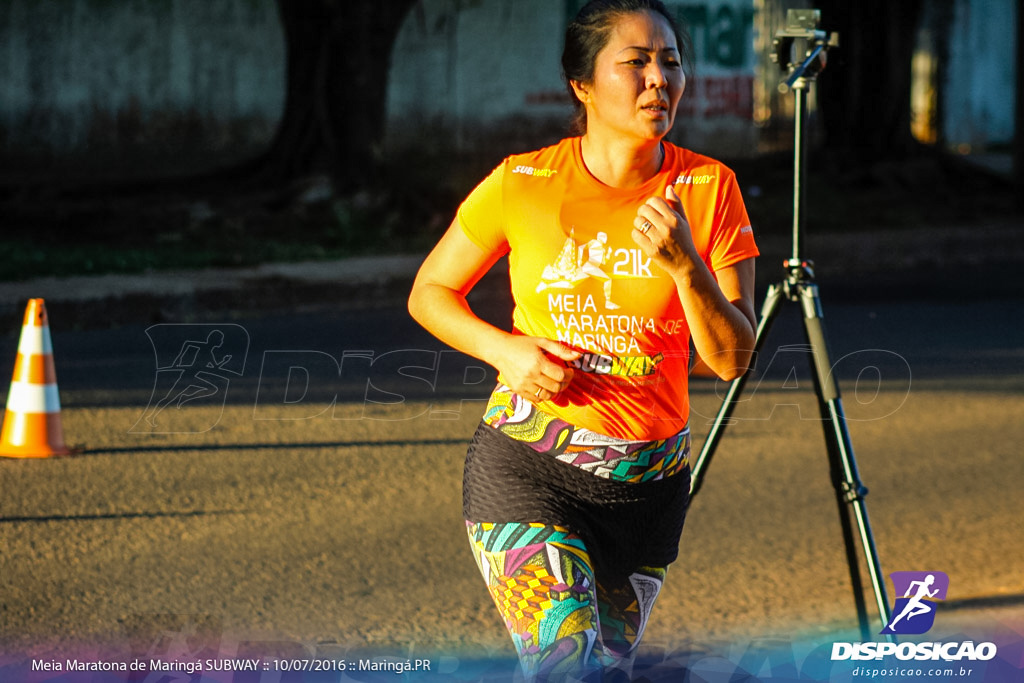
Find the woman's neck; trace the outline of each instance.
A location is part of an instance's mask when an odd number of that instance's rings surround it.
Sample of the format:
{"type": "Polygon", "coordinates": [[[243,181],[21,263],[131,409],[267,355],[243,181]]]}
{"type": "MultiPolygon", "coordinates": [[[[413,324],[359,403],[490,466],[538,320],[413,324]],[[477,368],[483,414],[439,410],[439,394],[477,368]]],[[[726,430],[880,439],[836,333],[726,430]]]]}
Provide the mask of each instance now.
{"type": "Polygon", "coordinates": [[[660,172],[663,163],[664,151],[660,140],[648,141],[638,144],[634,141],[614,140],[603,140],[600,136],[588,131],[581,139],[581,150],[584,163],[591,174],[603,184],[617,188],[628,188],[642,185],[660,172]]]}

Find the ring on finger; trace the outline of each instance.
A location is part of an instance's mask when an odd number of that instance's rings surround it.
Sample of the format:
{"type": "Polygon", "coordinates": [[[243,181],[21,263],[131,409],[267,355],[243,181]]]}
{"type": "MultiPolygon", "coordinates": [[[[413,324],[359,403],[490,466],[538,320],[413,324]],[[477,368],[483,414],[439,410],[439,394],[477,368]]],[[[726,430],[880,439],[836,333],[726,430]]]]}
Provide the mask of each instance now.
{"type": "Polygon", "coordinates": [[[652,223],[648,220],[644,220],[644,221],[641,227],[641,232],[645,235],[654,227],[652,223]]]}
{"type": "Polygon", "coordinates": [[[543,390],[542,388],[538,388],[534,393],[537,398],[540,398],[541,391],[543,390]]]}

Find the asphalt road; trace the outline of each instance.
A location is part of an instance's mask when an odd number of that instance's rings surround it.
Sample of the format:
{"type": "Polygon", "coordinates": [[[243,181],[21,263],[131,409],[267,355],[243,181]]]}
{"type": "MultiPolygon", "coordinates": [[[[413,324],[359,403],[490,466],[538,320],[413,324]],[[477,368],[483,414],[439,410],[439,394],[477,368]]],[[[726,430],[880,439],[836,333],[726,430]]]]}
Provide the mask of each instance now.
{"type": "MultiPolygon", "coordinates": [[[[444,350],[395,307],[239,317],[188,325],[129,325],[107,330],[63,331],[51,321],[66,438],[83,449],[68,459],[0,460],[0,673],[22,672],[28,658],[78,653],[96,658],[236,656],[254,652],[301,656],[358,652],[428,658],[452,680],[479,658],[508,658],[511,650],[468,551],[460,519],[460,463],[493,376],[477,362],[444,350]],[[232,358],[207,374],[207,394],[155,411],[162,398],[182,396],[171,364],[186,341],[207,342],[215,330],[225,335],[217,359],[232,358]]],[[[825,302],[828,335],[862,479],[870,490],[867,505],[883,570],[939,570],[950,575],[950,590],[932,636],[992,634],[1017,643],[1024,639],[1024,516],[1020,492],[1024,483],[1024,300],[825,302]]],[[[679,561],[672,569],[646,636],[648,652],[663,659],[764,641],[858,637],[849,576],[817,411],[795,310],[786,308],[771,333],[761,362],[691,509],[679,561]]],[[[699,444],[724,388],[709,380],[695,380],[693,430],[699,444]]],[[[14,333],[0,340],[0,360],[14,357],[14,333]]]]}

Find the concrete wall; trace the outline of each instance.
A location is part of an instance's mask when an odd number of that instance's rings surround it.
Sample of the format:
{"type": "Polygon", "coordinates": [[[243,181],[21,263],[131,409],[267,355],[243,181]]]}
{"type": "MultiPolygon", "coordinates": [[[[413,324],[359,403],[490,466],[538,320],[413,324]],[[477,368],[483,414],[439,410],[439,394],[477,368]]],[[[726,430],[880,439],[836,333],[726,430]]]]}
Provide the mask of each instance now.
{"type": "Polygon", "coordinates": [[[423,123],[430,126],[434,135],[441,135],[461,149],[475,143],[488,128],[494,136],[500,136],[499,126],[516,126],[512,119],[518,116],[537,124],[555,117],[564,119],[565,104],[558,78],[561,36],[564,30],[562,0],[518,0],[512,3],[501,0],[422,0],[410,13],[398,35],[392,57],[388,100],[389,138],[394,144],[419,144],[423,123]]]}
{"type": "Polygon", "coordinates": [[[950,57],[945,93],[945,119],[944,134],[949,144],[965,151],[983,149],[988,146],[1011,143],[1014,133],[1015,77],[1016,33],[1016,13],[1020,3],[1010,0],[957,0],[951,29],[949,49],[950,57]]]}
{"type": "MultiPolygon", "coordinates": [[[[415,144],[425,121],[432,127],[434,137],[448,138],[457,149],[483,144],[528,146],[564,134],[571,106],[559,72],[564,29],[580,2],[567,0],[422,0],[408,17],[399,34],[392,59],[389,101],[389,140],[394,144],[415,144]]],[[[689,28],[694,40],[698,71],[684,95],[674,137],[677,141],[721,155],[753,153],[757,132],[752,123],[753,48],[753,9],[752,0],[712,0],[681,2],[665,3],[689,28]]]]}
{"type": "MultiPolygon", "coordinates": [[[[274,0],[0,0],[0,157],[9,161],[14,155],[93,155],[105,150],[167,153],[228,150],[261,145],[270,139],[284,103],[285,47],[274,0]]],[[[388,143],[394,145],[414,144],[468,150],[478,146],[507,153],[563,136],[570,108],[559,71],[563,30],[581,0],[419,0],[400,30],[393,55],[388,100],[388,143]]],[[[767,0],[668,0],[667,5],[688,25],[696,47],[696,77],[688,85],[672,139],[719,157],[756,152],[760,128],[754,123],[754,96],[778,80],[773,66],[763,67],[763,46],[771,42],[762,25],[774,3],[767,0]]],[[[1015,4],[1013,0],[957,0],[946,95],[946,136],[952,143],[977,146],[1009,141],[1013,134],[1013,55],[1015,4]]],[[[769,114],[759,111],[758,125],[769,114]]]]}
{"type": "MultiPolygon", "coordinates": [[[[273,0],[0,0],[0,152],[44,151],[55,154],[93,154],[105,150],[214,150],[261,143],[269,139],[283,106],[285,47],[273,0]]],[[[408,15],[396,42],[389,85],[389,142],[470,149],[477,145],[532,147],[564,134],[570,106],[560,76],[560,52],[565,27],[580,0],[421,0],[408,15]]],[[[753,152],[757,134],[752,122],[752,0],[669,1],[670,8],[690,27],[696,49],[697,75],[688,85],[674,135],[675,141],[721,155],[753,152]]]]}
{"type": "Polygon", "coordinates": [[[0,151],[43,149],[60,155],[123,146],[225,147],[270,134],[283,106],[284,40],[273,0],[0,0],[0,151]]]}

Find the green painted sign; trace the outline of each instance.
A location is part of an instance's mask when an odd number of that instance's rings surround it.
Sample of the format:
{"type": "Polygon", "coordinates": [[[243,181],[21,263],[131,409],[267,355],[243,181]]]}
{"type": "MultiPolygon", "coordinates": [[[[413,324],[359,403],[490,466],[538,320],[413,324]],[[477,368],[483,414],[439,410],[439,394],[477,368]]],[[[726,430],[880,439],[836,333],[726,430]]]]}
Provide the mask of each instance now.
{"type": "MultiPolygon", "coordinates": [[[[694,56],[697,63],[728,68],[738,68],[751,64],[752,48],[752,33],[754,12],[752,2],[719,2],[710,1],[701,3],[682,3],[666,2],[667,7],[690,34],[694,44],[694,56]]],[[[565,0],[567,24],[585,4],[587,0],[565,0]]]]}

